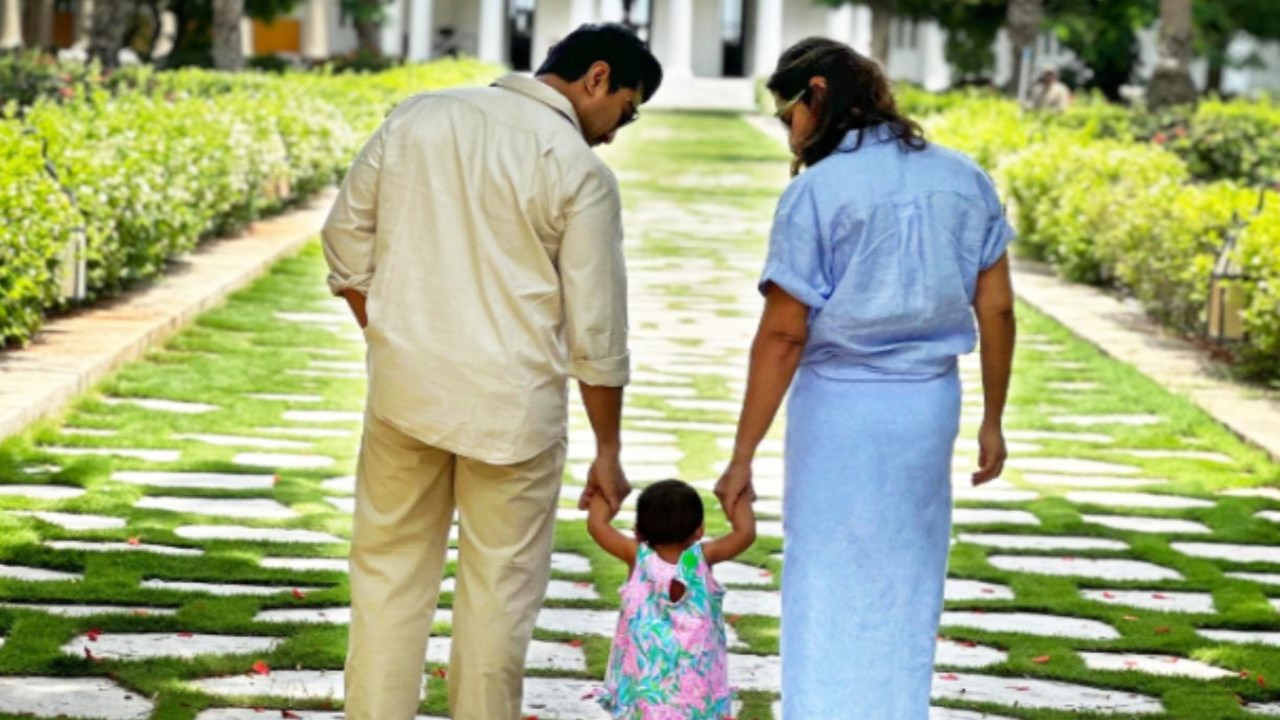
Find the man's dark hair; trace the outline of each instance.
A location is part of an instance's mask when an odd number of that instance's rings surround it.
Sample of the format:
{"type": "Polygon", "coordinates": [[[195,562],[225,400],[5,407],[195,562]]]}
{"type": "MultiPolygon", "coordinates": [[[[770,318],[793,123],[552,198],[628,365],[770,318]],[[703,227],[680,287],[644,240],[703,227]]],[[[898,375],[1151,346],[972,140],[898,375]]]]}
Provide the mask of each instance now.
{"type": "Polygon", "coordinates": [[[637,505],[636,533],[641,540],[651,546],[679,544],[689,540],[703,523],[704,509],[701,497],[693,487],[678,480],[663,480],[649,486],[640,493],[637,505]]]}
{"type": "Polygon", "coordinates": [[[536,74],[553,74],[567,81],[580,80],[595,62],[601,61],[607,63],[611,70],[610,92],[617,91],[620,87],[643,90],[642,102],[654,96],[662,81],[663,72],[659,62],[641,39],[627,27],[614,23],[601,24],[583,24],[552,47],[536,74]]]}

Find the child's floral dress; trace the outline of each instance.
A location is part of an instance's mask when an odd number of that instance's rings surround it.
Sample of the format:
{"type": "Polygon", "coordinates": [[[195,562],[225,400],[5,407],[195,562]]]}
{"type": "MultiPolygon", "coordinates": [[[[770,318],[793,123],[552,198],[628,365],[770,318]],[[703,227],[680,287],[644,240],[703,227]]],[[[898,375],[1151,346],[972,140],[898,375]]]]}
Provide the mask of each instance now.
{"type": "Polygon", "coordinates": [[[622,609],[609,660],[604,690],[597,696],[602,706],[619,720],[724,720],[732,717],[732,696],[727,677],[727,645],[722,604],[724,591],[711,574],[700,544],[695,544],[683,552],[676,566],[667,562],[645,544],[639,544],[634,571],[620,590],[622,609]],[[669,591],[672,580],[680,580],[686,591],[679,601],[671,601],[669,591]]]}

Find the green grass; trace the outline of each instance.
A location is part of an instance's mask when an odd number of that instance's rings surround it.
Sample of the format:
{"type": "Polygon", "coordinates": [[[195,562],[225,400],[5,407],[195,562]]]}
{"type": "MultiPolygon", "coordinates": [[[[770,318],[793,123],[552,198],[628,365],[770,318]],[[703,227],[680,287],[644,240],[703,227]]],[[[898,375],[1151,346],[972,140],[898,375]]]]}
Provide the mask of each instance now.
{"type": "MultiPolygon", "coordinates": [[[[172,469],[245,472],[230,461],[237,450],[175,439],[181,433],[255,434],[252,428],[281,425],[286,404],[249,399],[251,391],[320,395],[319,408],[359,411],[364,403],[361,381],[292,375],[312,360],[361,360],[357,338],[275,319],[277,310],[331,312],[319,247],[314,243],[142,360],[128,365],[75,402],[65,414],[0,443],[0,481],[47,482],[88,488],[83,498],[53,503],[0,497],[2,509],[49,509],[117,515],[129,521],[123,530],[70,533],[33,519],[0,513],[0,561],[85,573],[84,582],[37,584],[0,580],[0,598],[13,601],[130,604],[175,607],[177,616],[66,618],[0,608],[0,675],[109,675],[157,703],[156,720],[189,720],[206,706],[223,704],[182,684],[187,679],[246,672],[258,658],[275,668],[341,669],[345,653],[345,628],[255,623],[252,618],[262,608],[339,606],[349,600],[345,574],[264,569],[255,563],[263,555],[343,557],[344,546],[276,546],[239,542],[194,543],[174,536],[174,527],[207,518],[133,508],[143,494],[202,495],[197,491],[153,490],[110,482],[112,469],[172,469]],[[288,640],[267,656],[203,657],[197,661],[99,662],[59,654],[61,644],[92,627],[110,633],[132,631],[280,635],[288,640]],[[227,598],[139,589],[144,578],[320,587],[304,597],[227,598]],[[40,541],[69,538],[158,543],[207,549],[200,561],[147,554],[101,554],[44,549],[40,541]],[[108,458],[56,458],[38,449],[47,444],[96,447],[181,448],[182,462],[165,465],[108,458]],[[217,404],[220,410],[202,415],[175,415],[101,403],[102,395],[159,397],[217,404]],[[57,461],[64,469],[48,477],[22,475],[18,468],[57,461]],[[117,430],[113,438],[62,435],[64,426],[117,430]],[[300,348],[328,349],[340,355],[318,354],[300,348]]],[[[1169,711],[1159,718],[1247,718],[1238,703],[1280,699],[1257,681],[1257,675],[1280,682],[1280,649],[1217,644],[1194,635],[1194,626],[1280,631],[1265,587],[1225,577],[1224,570],[1278,570],[1190,558],[1172,550],[1167,537],[1114,531],[1082,523],[1080,512],[1109,509],[1076,507],[1050,488],[1036,487],[1043,499],[1000,506],[1031,511],[1042,527],[988,526],[969,530],[1113,537],[1130,543],[1130,552],[1078,552],[1077,557],[1132,557],[1176,569],[1187,578],[1181,582],[1096,584],[1082,579],[1040,577],[1002,571],[986,562],[993,550],[957,543],[951,558],[952,576],[1009,584],[1016,600],[948,603],[948,609],[1023,610],[1098,619],[1118,629],[1120,640],[1093,642],[947,629],[946,636],[1007,649],[1010,661],[980,673],[1067,681],[1159,697],[1169,711]],[[1250,676],[1207,682],[1086,670],[1074,651],[1098,649],[1180,654],[1250,676]],[[1211,591],[1218,611],[1211,615],[1181,615],[1101,605],[1083,600],[1076,589],[1096,586],[1211,591]]],[[[750,299],[774,201],[787,179],[786,156],[767,138],[734,117],[653,114],[605,153],[622,179],[632,260],[656,263],[652,287],[670,307],[743,321],[758,310],[750,299]],[[682,270],[691,265],[713,268],[727,279],[713,283],[691,281],[682,270]]],[[[1213,540],[1280,545],[1280,528],[1253,515],[1277,504],[1259,499],[1214,497],[1221,488],[1280,484],[1280,467],[1187,402],[1104,355],[1043,315],[1019,308],[1022,337],[1061,346],[1056,352],[1020,349],[1007,424],[1010,429],[1059,429],[1047,419],[1054,414],[1153,413],[1164,419],[1158,426],[1104,428],[1115,440],[1109,447],[1041,440],[1038,455],[1122,462],[1140,467],[1142,476],[1170,480],[1161,491],[1216,499],[1216,506],[1207,510],[1127,512],[1198,520],[1214,529],[1213,540]],[[1232,457],[1232,467],[1198,460],[1130,458],[1109,448],[1211,449],[1232,457]],[[1097,390],[1064,392],[1049,383],[1083,379],[1095,381],[1097,390]],[[1080,369],[1053,367],[1050,360],[1079,362],[1080,369]]],[[[275,498],[301,514],[289,521],[243,521],[248,525],[310,529],[349,537],[349,518],[325,503],[320,481],[353,471],[356,435],[346,438],[313,438],[313,451],[337,459],[333,469],[284,471],[270,492],[209,492],[205,495],[275,498]]],[[[602,596],[599,602],[547,602],[562,607],[614,608],[625,568],[594,546],[581,523],[559,523],[555,549],[589,557],[591,574],[557,578],[591,582],[602,596]]],[[[679,430],[680,474],[691,480],[714,478],[727,456],[709,432],[679,430]]],[[[777,653],[778,623],[768,618],[743,617],[734,626],[751,653],[777,653]]],[[[657,396],[631,396],[627,406],[661,412],[669,419],[732,422],[730,413],[677,410],[657,396]]],[[[777,588],[781,540],[763,537],[740,560],[772,571],[777,588]]],[[[737,399],[736,390],[721,374],[704,373],[690,379],[700,398],[737,399]]],[[[603,677],[608,651],[607,639],[582,637],[589,680],[603,677]]],[[[960,704],[1026,720],[1055,720],[1082,715],[960,704]]],[[[745,692],[742,718],[768,718],[773,697],[745,692]]],[[[444,682],[431,674],[424,711],[445,713],[444,682]]],[[[637,336],[656,337],[667,329],[659,319],[633,326],[637,336]]],[[[974,428],[968,427],[958,443],[961,456],[975,457],[974,428]]],[[[727,527],[708,494],[709,534],[727,527]]],[[[708,365],[746,352],[744,347],[710,351],[708,365]]],[[[661,371],[661,359],[637,352],[637,368],[661,371]]],[[[281,700],[243,698],[244,704],[281,708],[281,700]]],[[[537,630],[535,638],[566,641],[572,636],[537,630]]],[[[324,703],[291,703],[291,707],[323,708],[324,703]]],[[[1011,469],[1005,477],[1020,485],[1021,474],[1011,469]]],[[[700,339],[681,342],[705,350],[700,339]]]]}

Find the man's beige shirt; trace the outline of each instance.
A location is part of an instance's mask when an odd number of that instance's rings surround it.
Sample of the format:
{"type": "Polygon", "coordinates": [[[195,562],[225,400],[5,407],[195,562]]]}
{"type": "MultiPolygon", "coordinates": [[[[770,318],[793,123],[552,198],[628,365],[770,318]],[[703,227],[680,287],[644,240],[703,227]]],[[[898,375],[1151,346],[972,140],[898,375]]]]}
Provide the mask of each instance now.
{"type": "Polygon", "coordinates": [[[492,464],[510,464],[534,457],[566,433],[567,376],[595,386],[624,386],[629,380],[625,278],[619,193],[615,177],[585,142],[573,105],[559,92],[535,79],[511,75],[489,87],[450,90],[414,96],[397,107],[356,157],[321,234],[333,293],[352,288],[368,297],[369,410],[379,418],[423,442],[492,464]]]}

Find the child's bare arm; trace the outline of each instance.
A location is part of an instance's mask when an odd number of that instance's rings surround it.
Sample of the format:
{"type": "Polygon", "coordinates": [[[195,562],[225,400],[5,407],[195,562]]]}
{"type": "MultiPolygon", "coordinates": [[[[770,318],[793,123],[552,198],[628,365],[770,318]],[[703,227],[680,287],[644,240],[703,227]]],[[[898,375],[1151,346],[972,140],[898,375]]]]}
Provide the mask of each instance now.
{"type": "Polygon", "coordinates": [[[752,503],[741,498],[734,506],[734,516],[730,518],[732,529],[729,534],[703,544],[703,555],[709,565],[733,559],[749,548],[754,542],[756,535],[756,521],[752,503]]]}
{"type": "Polygon", "coordinates": [[[611,521],[614,514],[603,494],[597,493],[592,497],[588,512],[587,526],[590,535],[602,549],[629,565],[633,565],[637,552],[637,541],[633,538],[628,537],[611,525],[611,521]]]}

